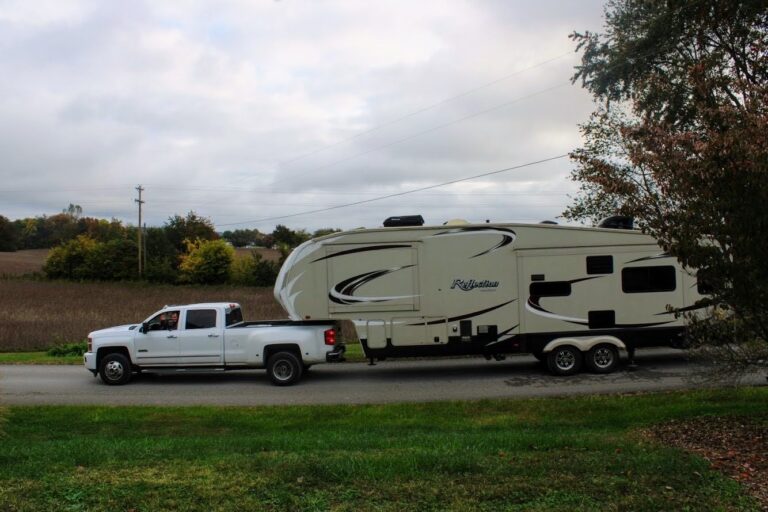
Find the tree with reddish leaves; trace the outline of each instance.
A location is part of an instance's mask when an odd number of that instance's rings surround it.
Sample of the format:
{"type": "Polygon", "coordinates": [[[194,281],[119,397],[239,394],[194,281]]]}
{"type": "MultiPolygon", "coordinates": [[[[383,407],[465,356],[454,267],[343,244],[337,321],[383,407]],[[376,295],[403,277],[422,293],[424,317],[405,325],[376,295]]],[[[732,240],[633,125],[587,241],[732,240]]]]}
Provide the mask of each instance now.
{"type": "Polygon", "coordinates": [[[635,217],[641,229],[657,238],[664,249],[676,256],[687,269],[699,269],[721,314],[692,321],[691,339],[711,355],[739,366],[768,365],[768,6],[764,1],[672,0],[653,2],[642,0],[612,0],[606,5],[605,33],[573,33],[582,61],[574,76],[595,98],[596,108],[589,120],[581,126],[585,144],[570,155],[576,165],[572,178],[580,183],[580,192],[563,215],[571,220],[594,220],[608,215],[621,214],[635,217]]]}

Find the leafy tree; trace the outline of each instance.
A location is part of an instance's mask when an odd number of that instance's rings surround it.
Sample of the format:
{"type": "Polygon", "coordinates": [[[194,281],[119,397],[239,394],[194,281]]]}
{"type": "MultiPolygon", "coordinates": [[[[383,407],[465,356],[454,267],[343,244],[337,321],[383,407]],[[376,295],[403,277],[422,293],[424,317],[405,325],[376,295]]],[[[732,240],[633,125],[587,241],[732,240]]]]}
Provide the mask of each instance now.
{"type": "Polygon", "coordinates": [[[178,268],[180,258],[175,246],[169,239],[165,228],[149,227],[145,231],[143,240],[146,248],[146,259],[144,273],[144,278],[149,281],[156,282],[173,283],[177,281],[179,273],[178,268]]]}
{"type": "Polygon", "coordinates": [[[114,218],[110,220],[87,217],[77,219],[78,229],[82,234],[85,234],[99,241],[106,241],[124,239],[127,237],[135,237],[135,233],[123,226],[121,222],[114,218]]]}
{"type": "Polygon", "coordinates": [[[100,242],[86,235],[81,235],[56,247],[50,252],[43,269],[47,277],[80,280],[128,280],[137,278],[137,246],[135,241],[124,238],[100,242]]]}
{"type": "Polygon", "coordinates": [[[607,4],[605,34],[572,34],[583,55],[575,77],[594,95],[597,106],[589,121],[581,126],[586,144],[571,155],[577,166],[572,177],[581,183],[581,193],[564,215],[571,219],[596,219],[607,214],[619,213],[636,217],[641,228],[653,236],[686,267],[705,271],[713,303],[725,306],[729,313],[692,322],[691,338],[714,355],[738,365],[768,364],[768,316],[765,306],[768,295],[768,237],[768,210],[763,207],[768,200],[768,10],[763,1],[722,1],[712,0],[651,2],[640,0],[613,0],[607,4]]]}
{"type": "Polygon", "coordinates": [[[249,245],[254,245],[261,239],[261,235],[257,229],[239,229],[232,231],[225,231],[221,237],[230,242],[235,247],[245,247],[249,245]]]}
{"type": "Polygon", "coordinates": [[[16,226],[7,218],[0,215],[0,252],[12,252],[17,250],[18,244],[18,234],[16,226]]]}
{"type": "Polygon", "coordinates": [[[98,242],[87,236],[81,235],[71,240],[52,249],[48,256],[44,265],[43,270],[47,277],[54,279],[58,278],[71,279],[88,279],[87,271],[84,271],[86,259],[89,253],[95,249],[98,242]]]}
{"type": "Polygon", "coordinates": [[[197,240],[187,242],[187,253],[182,256],[180,266],[180,280],[187,283],[200,284],[219,284],[227,282],[234,255],[234,249],[222,240],[197,240]]]}
{"type": "Polygon", "coordinates": [[[67,215],[71,217],[72,219],[77,220],[81,216],[83,211],[81,206],[70,203],[68,207],[62,210],[62,213],[67,215]]]}
{"type": "Polygon", "coordinates": [[[310,238],[309,234],[305,230],[294,231],[283,225],[277,225],[272,234],[274,244],[280,245],[283,244],[292,248],[299,245],[310,238]]]}
{"type": "Polygon", "coordinates": [[[184,218],[178,215],[171,216],[165,226],[167,236],[170,241],[176,248],[179,255],[187,250],[187,241],[202,240],[215,240],[219,238],[210,219],[198,216],[194,211],[190,211],[184,218]]]}

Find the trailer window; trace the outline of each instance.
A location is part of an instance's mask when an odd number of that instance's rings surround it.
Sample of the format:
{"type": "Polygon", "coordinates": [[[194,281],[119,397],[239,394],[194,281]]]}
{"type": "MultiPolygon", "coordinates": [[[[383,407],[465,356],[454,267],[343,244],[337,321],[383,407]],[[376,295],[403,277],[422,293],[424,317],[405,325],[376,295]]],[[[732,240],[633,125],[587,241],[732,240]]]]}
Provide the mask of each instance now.
{"type": "Polygon", "coordinates": [[[613,257],[609,255],[607,256],[587,256],[586,260],[587,272],[588,275],[597,274],[609,274],[613,273],[613,257]]]}
{"type": "Polygon", "coordinates": [[[185,329],[203,329],[216,327],[216,310],[212,309],[202,309],[200,310],[187,310],[185,329]]]}
{"type": "Polygon", "coordinates": [[[626,293],[641,293],[664,292],[674,291],[676,288],[676,270],[674,266],[653,266],[651,267],[631,267],[622,269],[622,290],[626,293]]]}
{"type": "Polygon", "coordinates": [[[234,308],[226,314],[226,326],[230,326],[242,322],[243,320],[242,310],[239,308],[234,308]]]}
{"type": "Polygon", "coordinates": [[[571,292],[571,283],[567,281],[552,281],[548,282],[535,282],[530,284],[529,290],[530,296],[545,297],[570,296],[571,292]]]}

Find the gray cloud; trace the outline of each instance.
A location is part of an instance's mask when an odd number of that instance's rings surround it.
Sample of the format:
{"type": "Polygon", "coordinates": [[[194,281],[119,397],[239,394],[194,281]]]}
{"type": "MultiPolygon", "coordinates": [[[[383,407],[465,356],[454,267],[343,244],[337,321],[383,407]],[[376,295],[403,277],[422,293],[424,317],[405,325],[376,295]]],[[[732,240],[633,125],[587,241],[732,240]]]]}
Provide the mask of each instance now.
{"type": "MultiPolygon", "coordinates": [[[[0,213],[13,218],[56,213],[71,202],[83,205],[86,214],[135,222],[134,186],[146,185],[146,222],[160,225],[168,216],[193,209],[222,225],[295,213],[460,178],[563,153],[579,144],[578,126],[592,109],[588,96],[575,85],[545,90],[568,82],[576,59],[568,35],[572,30],[600,29],[602,2],[508,1],[483,2],[317,2],[286,0],[280,2],[110,3],[73,0],[31,4],[17,0],[0,7],[0,74],[11,79],[0,80],[0,213]]],[[[457,217],[479,220],[538,220],[559,214],[575,186],[566,179],[572,164],[562,160],[434,191],[324,213],[262,223],[255,227],[269,230],[279,221],[298,228],[377,226],[385,216],[421,212],[431,223],[457,217]]]]}

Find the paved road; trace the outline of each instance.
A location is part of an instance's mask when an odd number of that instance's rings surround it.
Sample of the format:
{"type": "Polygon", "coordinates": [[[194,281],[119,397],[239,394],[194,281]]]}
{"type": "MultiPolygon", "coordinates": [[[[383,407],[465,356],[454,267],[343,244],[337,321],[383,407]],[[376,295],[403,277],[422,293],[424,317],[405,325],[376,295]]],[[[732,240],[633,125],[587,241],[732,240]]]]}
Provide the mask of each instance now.
{"type": "MultiPolygon", "coordinates": [[[[188,374],[175,372],[159,375],[142,375],[126,386],[112,387],[103,384],[80,366],[0,366],[0,404],[91,404],[114,405],[242,405],[375,403],[525,397],[560,396],[564,395],[665,390],[710,386],[712,382],[702,383],[700,377],[707,372],[706,368],[687,361],[684,353],[667,349],[655,349],[638,352],[639,367],[632,371],[624,369],[609,375],[582,374],[565,378],[552,376],[544,372],[531,356],[518,356],[499,362],[478,358],[420,361],[385,361],[370,367],[363,363],[354,363],[314,366],[298,385],[285,388],[271,386],[264,371],[250,371],[188,374]]],[[[757,374],[744,379],[745,384],[766,385],[765,375],[757,374]]]]}

